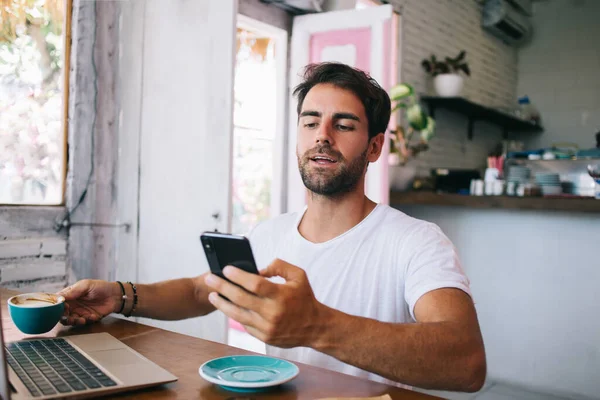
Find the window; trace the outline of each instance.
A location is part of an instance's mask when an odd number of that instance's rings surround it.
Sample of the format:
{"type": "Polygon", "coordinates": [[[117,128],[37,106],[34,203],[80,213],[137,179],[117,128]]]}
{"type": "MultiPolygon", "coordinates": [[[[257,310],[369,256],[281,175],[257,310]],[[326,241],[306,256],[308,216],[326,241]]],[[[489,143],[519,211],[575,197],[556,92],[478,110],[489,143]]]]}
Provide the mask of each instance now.
{"type": "MultiPolygon", "coordinates": [[[[282,194],[285,183],[283,169],[285,154],[285,121],[287,58],[287,32],[275,27],[238,14],[237,44],[234,91],[234,107],[232,205],[231,231],[240,234],[246,234],[258,223],[282,212],[282,194]]],[[[265,353],[265,344],[246,333],[241,325],[230,319],[227,344],[260,353],[265,353]]]]}
{"type": "Polygon", "coordinates": [[[279,214],[281,210],[281,203],[283,180],[282,169],[284,152],[285,96],[285,81],[287,56],[286,47],[287,36],[286,32],[240,15],[238,21],[234,97],[235,98],[233,144],[232,221],[231,232],[245,234],[259,222],[279,214]]]}
{"type": "Polygon", "coordinates": [[[69,0],[6,0],[0,4],[0,91],[0,204],[62,205],[66,170],[66,112],[65,85],[67,81],[65,67],[65,34],[68,28],[65,18],[70,4],[69,0]]]}

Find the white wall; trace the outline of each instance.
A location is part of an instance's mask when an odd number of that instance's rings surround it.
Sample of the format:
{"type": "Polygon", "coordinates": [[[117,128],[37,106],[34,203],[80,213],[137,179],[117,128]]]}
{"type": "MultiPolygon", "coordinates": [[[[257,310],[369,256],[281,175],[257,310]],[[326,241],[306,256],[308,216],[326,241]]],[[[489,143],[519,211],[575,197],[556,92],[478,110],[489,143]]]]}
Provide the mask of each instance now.
{"type": "MultiPolygon", "coordinates": [[[[466,79],[463,96],[475,102],[492,107],[507,107],[514,106],[516,102],[517,68],[517,49],[508,46],[481,29],[481,6],[474,0],[393,0],[389,2],[402,7],[402,41],[401,80],[414,86],[417,93],[434,94],[430,79],[420,65],[422,60],[434,53],[437,57],[454,56],[464,49],[467,53],[467,59],[473,75],[466,79]]],[[[436,114],[436,136],[431,142],[429,151],[419,155],[416,161],[422,175],[428,175],[430,167],[473,168],[483,167],[488,153],[502,138],[502,132],[500,128],[482,123],[475,123],[474,141],[467,141],[467,119],[463,116],[438,110],[436,114]]]]}
{"type": "Polygon", "coordinates": [[[288,34],[288,38],[291,32],[293,16],[285,11],[285,10],[272,4],[261,3],[260,0],[238,0],[238,13],[242,15],[246,16],[277,28],[284,29],[288,34]]]}
{"type": "MultiPolygon", "coordinates": [[[[405,206],[402,210],[415,217],[431,221],[441,226],[457,247],[471,283],[486,345],[489,379],[504,381],[555,394],[575,394],[598,398],[600,389],[597,373],[600,368],[600,294],[600,260],[596,249],[600,235],[600,214],[481,210],[445,207],[405,206]]],[[[493,106],[514,106],[517,95],[528,94],[542,113],[546,132],[529,142],[533,145],[548,145],[556,141],[574,141],[583,147],[592,147],[592,134],[600,129],[600,50],[598,46],[600,2],[589,0],[568,1],[552,0],[535,3],[533,22],[535,33],[532,43],[519,50],[507,47],[480,29],[479,6],[473,1],[419,1],[405,0],[403,80],[415,84],[419,93],[428,89],[418,62],[427,54],[466,48],[474,77],[467,81],[465,94],[474,101],[493,106]],[[504,82],[506,87],[497,98],[488,94],[500,89],[504,82]]],[[[431,150],[420,159],[419,165],[477,166],[478,158],[485,159],[486,148],[501,138],[492,128],[476,128],[474,143],[465,143],[466,120],[450,114],[437,118],[439,128],[431,150]]]]}
{"type": "Polygon", "coordinates": [[[519,64],[518,95],[528,95],[541,112],[545,132],[530,143],[534,147],[544,147],[556,142],[574,142],[582,148],[595,147],[594,133],[600,132],[600,46],[598,42],[600,35],[600,2],[595,0],[564,1],[553,0],[534,3],[534,15],[532,19],[534,34],[531,42],[519,51],[519,64]]]}
{"type": "MultiPolygon", "coordinates": [[[[150,283],[170,279],[198,276],[209,269],[199,241],[200,234],[207,230],[227,231],[229,226],[234,51],[236,7],[236,0],[184,1],[149,0],[144,2],[127,2],[122,5],[120,82],[121,86],[120,157],[119,185],[123,190],[119,199],[121,219],[134,222],[133,237],[120,237],[117,279],[131,279],[140,283],[150,283]],[[213,213],[219,213],[220,220],[215,222],[213,213]]],[[[225,342],[226,320],[222,313],[217,312],[205,317],[170,322],[142,320],[146,323],[219,342],[225,342]]]]}
{"type": "Polygon", "coordinates": [[[407,206],[400,209],[408,214],[438,224],[456,246],[471,284],[485,342],[488,364],[488,379],[499,380],[554,394],[576,394],[597,398],[600,393],[600,381],[596,378],[600,367],[600,260],[597,247],[600,236],[600,215],[551,212],[477,210],[456,208],[407,206]]]}

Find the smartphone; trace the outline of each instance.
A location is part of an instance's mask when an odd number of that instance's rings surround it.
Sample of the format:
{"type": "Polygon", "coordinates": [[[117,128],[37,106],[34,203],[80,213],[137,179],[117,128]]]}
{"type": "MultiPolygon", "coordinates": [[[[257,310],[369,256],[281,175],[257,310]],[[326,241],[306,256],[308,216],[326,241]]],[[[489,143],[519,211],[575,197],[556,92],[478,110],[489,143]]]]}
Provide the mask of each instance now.
{"type": "Polygon", "coordinates": [[[229,281],[222,272],[224,267],[229,265],[234,266],[250,273],[259,274],[254,258],[249,240],[245,237],[237,235],[214,232],[204,232],[200,238],[211,272],[216,275],[229,281]]]}

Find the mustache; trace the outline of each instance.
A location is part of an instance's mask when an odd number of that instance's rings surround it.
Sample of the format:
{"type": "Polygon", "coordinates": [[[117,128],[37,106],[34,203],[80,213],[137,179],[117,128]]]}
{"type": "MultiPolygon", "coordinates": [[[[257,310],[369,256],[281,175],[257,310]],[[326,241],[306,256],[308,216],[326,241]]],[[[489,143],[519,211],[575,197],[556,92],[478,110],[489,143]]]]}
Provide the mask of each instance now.
{"type": "Polygon", "coordinates": [[[340,152],[333,150],[329,144],[325,144],[323,145],[318,145],[311,149],[305,152],[302,158],[305,160],[318,156],[318,155],[327,156],[337,161],[345,160],[343,156],[340,152]]]}

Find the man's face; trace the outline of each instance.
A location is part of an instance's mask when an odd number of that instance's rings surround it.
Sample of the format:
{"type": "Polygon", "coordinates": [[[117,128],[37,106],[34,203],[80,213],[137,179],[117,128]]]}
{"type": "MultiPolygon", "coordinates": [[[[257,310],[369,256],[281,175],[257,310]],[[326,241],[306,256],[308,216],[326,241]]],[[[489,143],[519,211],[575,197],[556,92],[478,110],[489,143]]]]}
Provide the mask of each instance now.
{"type": "Polygon", "coordinates": [[[383,142],[383,135],[376,140],[369,140],[368,131],[368,123],[363,104],[353,92],[328,84],[317,84],[307,94],[303,103],[298,122],[297,150],[298,164],[303,183],[311,191],[319,195],[332,196],[353,191],[363,179],[368,162],[376,161],[382,149],[379,142],[383,142]]]}

